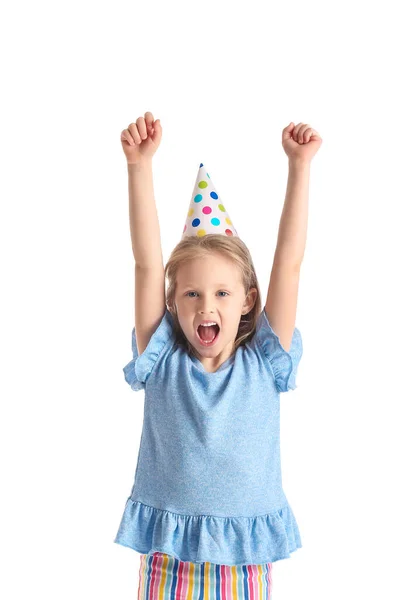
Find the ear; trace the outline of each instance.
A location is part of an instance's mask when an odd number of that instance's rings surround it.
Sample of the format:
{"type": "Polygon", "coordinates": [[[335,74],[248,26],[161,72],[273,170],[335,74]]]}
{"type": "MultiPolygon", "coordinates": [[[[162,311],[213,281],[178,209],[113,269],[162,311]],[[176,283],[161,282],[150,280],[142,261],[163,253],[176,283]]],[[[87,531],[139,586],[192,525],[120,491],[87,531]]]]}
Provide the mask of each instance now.
{"type": "Polygon", "coordinates": [[[255,288],[251,288],[248,293],[243,307],[243,311],[242,314],[246,314],[250,312],[253,308],[255,304],[257,297],[257,289],[255,288]]]}
{"type": "Polygon", "coordinates": [[[173,317],[176,313],[176,309],[175,306],[167,305],[166,304],[167,309],[173,317]]]}

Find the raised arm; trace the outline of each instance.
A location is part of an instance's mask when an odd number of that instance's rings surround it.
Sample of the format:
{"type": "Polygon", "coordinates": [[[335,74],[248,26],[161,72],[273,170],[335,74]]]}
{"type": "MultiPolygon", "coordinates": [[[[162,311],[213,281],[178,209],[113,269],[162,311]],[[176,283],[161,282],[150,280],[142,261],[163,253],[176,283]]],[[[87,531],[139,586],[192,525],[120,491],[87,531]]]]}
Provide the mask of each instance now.
{"type": "Polygon", "coordinates": [[[142,268],[159,267],[163,266],[163,262],[159,223],[154,194],[152,159],[141,163],[128,164],[129,212],[130,228],[132,247],[136,266],[142,268]]]}
{"type": "Polygon", "coordinates": [[[290,348],[295,326],[299,285],[300,271],[305,249],[307,234],[309,184],[311,160],[319,148],[322,140],[314,129],[301,123],[296,128],[293,123],[283,130],[283,146],[289,158],[288,180],[285,200],[280,221],[277,243],[273,263],[265,308],[266,313],[271,326],[278,337],[284,349],[288,352],[290,348]]]}
{"type": "Polygon", "coordinates": [[[156,123],[151,113],[147,112],[145,118],[141,117],[122,132],[121,140],[127,160],[129,199],[129,213],[131,240],[135,263],[135,330],[139,355],[144,351],[152,335],[160,324],[166,308],[165,289],[165,280],[159,223],[154,195],[152,158],[159,145],[161,137],[161,126],[158,119],[156,123]]]}

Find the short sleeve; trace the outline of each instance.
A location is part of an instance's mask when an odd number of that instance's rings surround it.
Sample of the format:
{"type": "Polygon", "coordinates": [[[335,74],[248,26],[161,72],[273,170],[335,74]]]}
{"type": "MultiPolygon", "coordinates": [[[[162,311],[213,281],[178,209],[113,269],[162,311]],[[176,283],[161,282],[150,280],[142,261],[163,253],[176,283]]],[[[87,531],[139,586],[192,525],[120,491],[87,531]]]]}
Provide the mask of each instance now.
{"type": "Polygon", "coordinates": [[[163,351],[167,350],[173,345],[174,341],[173,318],[166,307],[165,313],[159,325],[151,337],[146,348],[142,354],[138,355],[138,352],[136,340],[135,327],[133,328],[131,341],[133,357],[131,361],[123,368],[124,376],[126,381],[135,392],[145,388],[146,382],[157,360],[161,355],[163,351]]]}
{"type": "Polygon", "coordinates": [[[255,342],[259,347],[269,362],[273,372],[277,390],[283,392],[296,389],[296,377],[297,371],[303,352],[302,338],[299,329],[295,327],[294,330],[290,348],[288,352],[283,348],[278,337],[271,326],[264,308],[258,318],[256,332],[254,335],[255,342]]]}

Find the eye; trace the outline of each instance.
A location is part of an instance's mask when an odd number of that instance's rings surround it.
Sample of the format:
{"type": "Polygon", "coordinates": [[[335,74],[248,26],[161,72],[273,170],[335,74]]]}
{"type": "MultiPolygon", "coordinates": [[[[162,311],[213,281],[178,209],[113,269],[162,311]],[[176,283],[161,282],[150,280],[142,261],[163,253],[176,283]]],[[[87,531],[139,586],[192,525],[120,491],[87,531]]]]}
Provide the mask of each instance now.
{"type": "MultiPolygon", "coordinates": [[[[190,294],[194,294],[197,292],[191,291],[189,292],[187,292],[186,295],[188,297],[192,297],[188,295],[190,294]]],[[[219,293],[224,294],[226,294],[227,297],[229,295],[229,293],[224,291],[220,291],[219,293]]],[[[220,297],[224,297],[226,296],[222,296],[220,297]]]]}

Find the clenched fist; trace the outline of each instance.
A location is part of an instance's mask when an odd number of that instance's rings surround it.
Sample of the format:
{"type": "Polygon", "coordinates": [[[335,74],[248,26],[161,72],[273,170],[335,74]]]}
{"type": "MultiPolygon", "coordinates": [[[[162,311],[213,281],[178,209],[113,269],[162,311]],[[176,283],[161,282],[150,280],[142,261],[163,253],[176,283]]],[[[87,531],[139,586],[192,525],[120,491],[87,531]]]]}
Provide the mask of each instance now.
{"type": "Polygon", "coordinates": [[[309,124],[300,123],[296,125],[292,121],[282,132],[282,142],[283,148],[289,159],[289,161],[293,161],[310,163],[322,144],[322,139],[318,132],[312,128],[309,124]]]}
{"type": "Polygon", "coordinates": [[[128,164],[137,164],[146,161],[150,161],[158,148],[162,137],[162,129],[159,118],[155,122],[151,112],[146,112],[144,117],[139,117],[135,123],[131,123],[128,128],[123,130],[121,134],[121,141],[123,150],[127,159],[128,164]]]}

